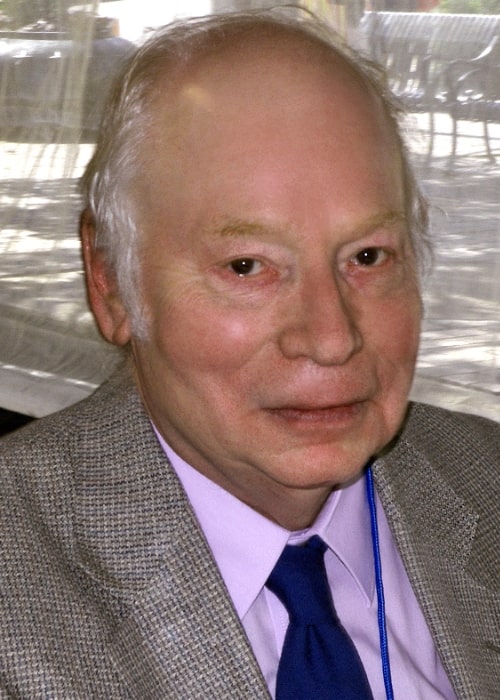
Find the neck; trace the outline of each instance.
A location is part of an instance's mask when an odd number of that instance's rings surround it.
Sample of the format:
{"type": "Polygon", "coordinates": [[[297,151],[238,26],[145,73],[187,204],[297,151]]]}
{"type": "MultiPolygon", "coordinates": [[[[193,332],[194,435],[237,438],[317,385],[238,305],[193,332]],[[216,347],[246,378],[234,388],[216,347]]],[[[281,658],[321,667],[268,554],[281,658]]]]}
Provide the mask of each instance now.
{"type": "Polygon", "coordinates": [[[285,496],[267,491],[262,500],[255,498],[258,494],[252,494],[252,499],[245,498],[233,492],[234,495],[265,517],[290,531],[298,531],[306,529],[313,524],[332,490],[328,489],[301,490],[285,496]]]}

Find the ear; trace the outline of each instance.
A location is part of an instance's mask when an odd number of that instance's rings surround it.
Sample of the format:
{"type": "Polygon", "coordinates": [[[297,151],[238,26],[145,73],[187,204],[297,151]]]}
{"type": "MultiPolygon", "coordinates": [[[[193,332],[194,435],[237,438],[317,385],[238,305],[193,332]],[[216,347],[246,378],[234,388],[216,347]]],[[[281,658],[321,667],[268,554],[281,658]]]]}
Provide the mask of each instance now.
{"type": "Polygon", "coordinates": [[[82,213],[80,220],[80,233],[88,296],[90,306],[93,312],[100,330],[105,339],[114,344],[122,346],[127,344],[131,337],[129,318],[121,300],[115,275],[106,258],[104,251],[95,247],[96,235],[94,216],[87,208],[82,213]]]}

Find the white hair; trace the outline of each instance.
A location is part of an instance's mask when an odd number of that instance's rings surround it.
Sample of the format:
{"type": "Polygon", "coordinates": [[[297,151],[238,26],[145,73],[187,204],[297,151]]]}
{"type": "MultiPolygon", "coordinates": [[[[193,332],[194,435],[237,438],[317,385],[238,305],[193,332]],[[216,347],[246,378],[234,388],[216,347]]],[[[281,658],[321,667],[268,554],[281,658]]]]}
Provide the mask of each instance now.
{"type": "Polygon", "coordinates": [[[103,250],[115,274],[124,305],[129,314],[133,333],[136,337],[147,338],[147,317],[141,300],[140,235],[134,204],[134,184],[146,168],[144,144],[148,138],[153,117],[158,86],[161,78],[163,98],[165,83],[206,53],[215,51],[236,38],[250,40],[261,33],[286,34],[328,49],[342,58],[379,98],[401,155],[406,208],[412,244],[421,267],[430,253],[427,204],[418,187],[398,124],[403,111],[400,104],[391,93],[381,68],[346,45],[339,35],[307,11],[281,7],[273,10],[215,15],[172,23],[153,32],[124,65],[105,109],[95,151],[82,178],[82,186],[86,206],[93,217],[96,230],[96,247],[103,250]]]}

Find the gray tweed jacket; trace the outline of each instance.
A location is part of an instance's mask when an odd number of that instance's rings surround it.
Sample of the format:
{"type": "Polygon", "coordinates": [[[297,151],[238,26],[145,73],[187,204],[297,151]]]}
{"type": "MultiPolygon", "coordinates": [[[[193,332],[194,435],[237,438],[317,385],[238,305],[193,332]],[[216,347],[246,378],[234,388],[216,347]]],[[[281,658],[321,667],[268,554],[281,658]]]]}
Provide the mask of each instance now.
{"type": "MultiPolygon", "coordinates": [[[[138,700],[211,698],[224,700],[269,698],[267,689],[206,543],[175,474],[166,463],[134,388],[116,378],[79,405],[27,427],[0,442],[0,697],[31,700],[108,700],[133,698],[138,700]]],[[[499,698],[498,573],[497,515],[499,508],[500,425],[486,421],[414,404],[402,435],[375,464],[377,487],[413,585],[459,699],[492,700],[499,698]]]]}

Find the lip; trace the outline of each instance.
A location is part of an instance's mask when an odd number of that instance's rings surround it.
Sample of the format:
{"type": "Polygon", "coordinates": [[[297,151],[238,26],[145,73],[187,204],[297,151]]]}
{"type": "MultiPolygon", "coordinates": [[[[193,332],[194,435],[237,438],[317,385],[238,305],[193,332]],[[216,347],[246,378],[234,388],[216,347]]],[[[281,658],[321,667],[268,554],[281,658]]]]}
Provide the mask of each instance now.
{"type": "Polygon", "coordinates": [[[351,421],[359,416],[365,405],[366,401],[353,401],[348,403],[321,406],[317,405],[287,405],[267,409],[271,415],[289,424],[318,426],[323,425],[328,425],[343,424],[351,421]]]}

